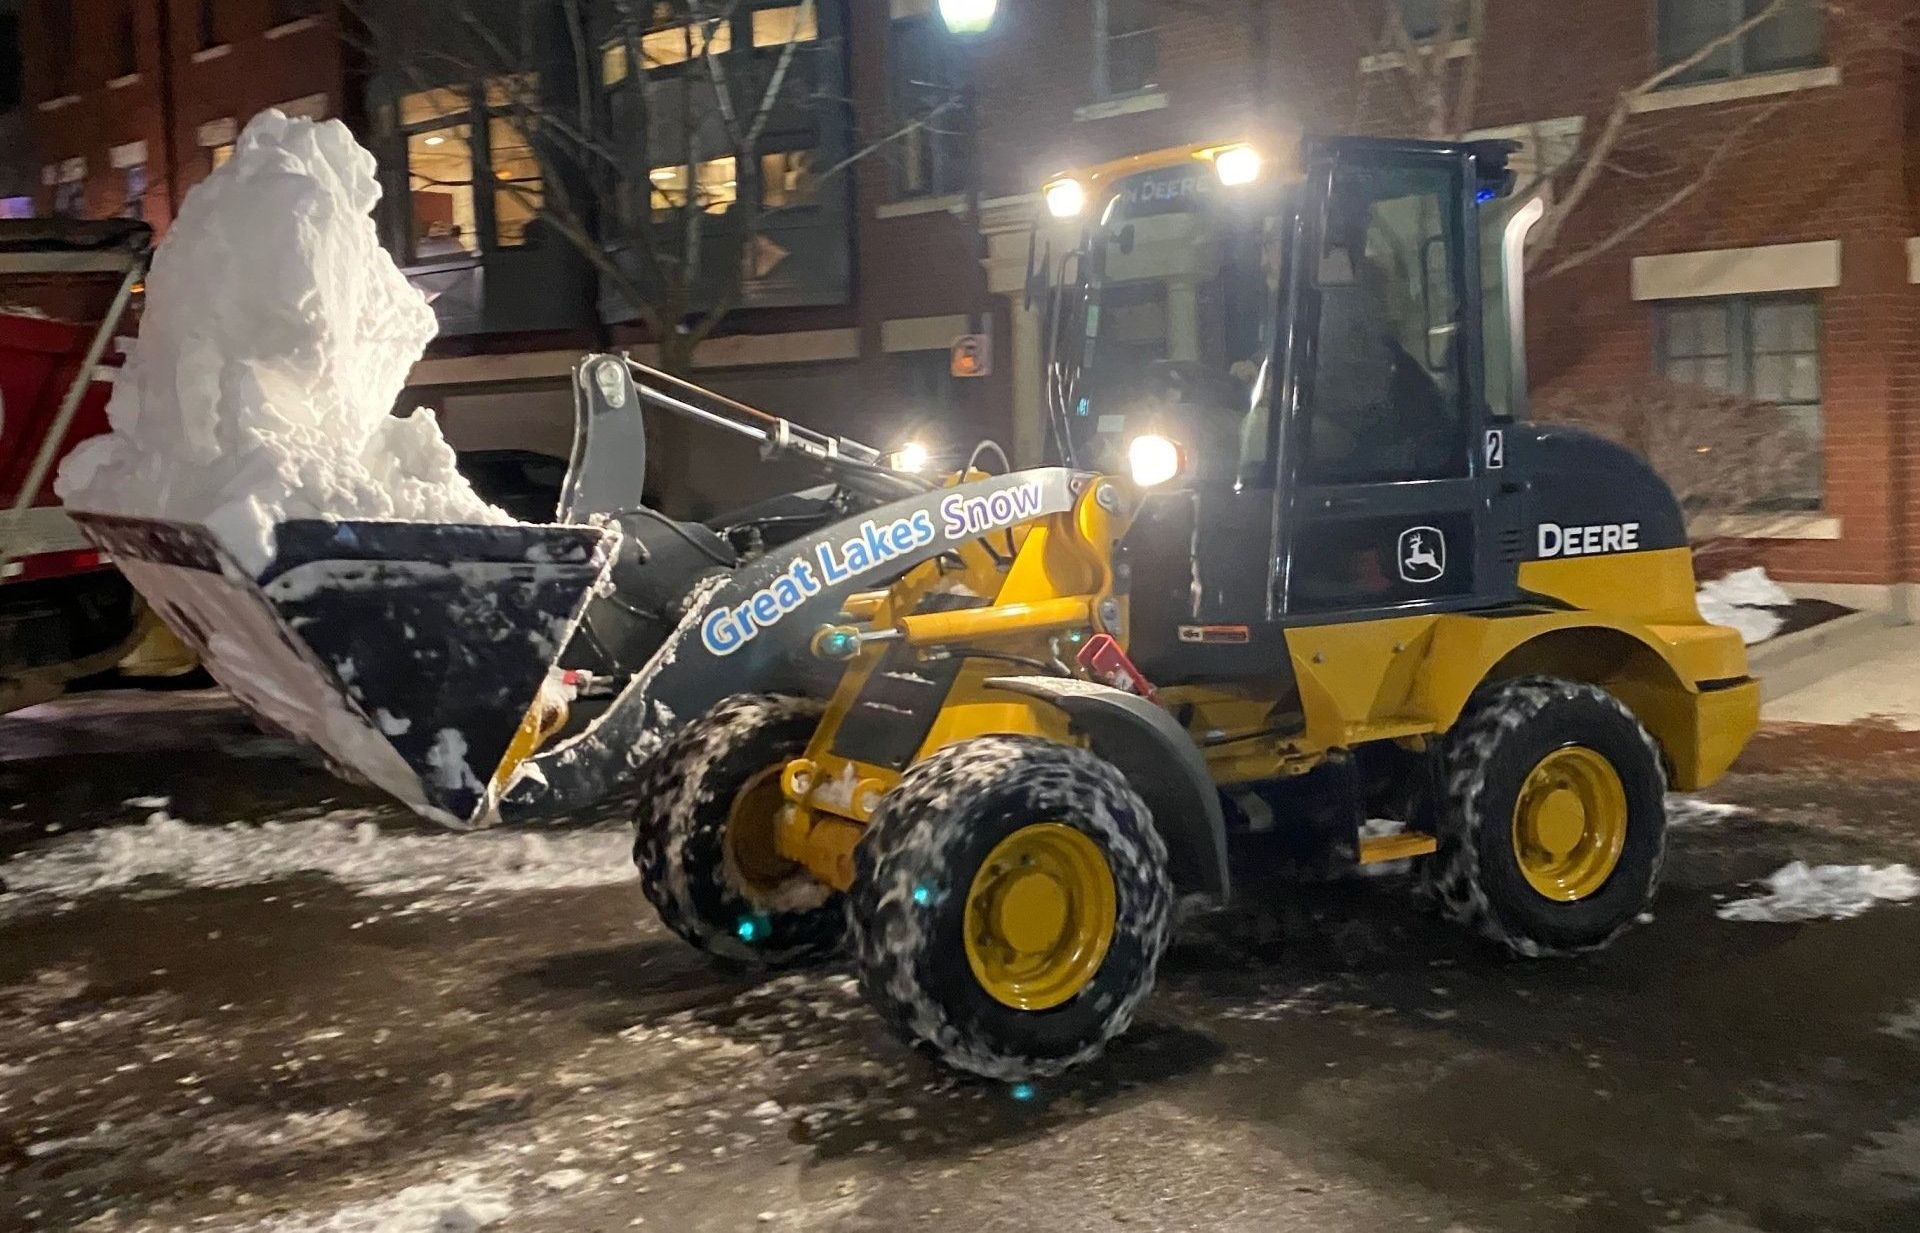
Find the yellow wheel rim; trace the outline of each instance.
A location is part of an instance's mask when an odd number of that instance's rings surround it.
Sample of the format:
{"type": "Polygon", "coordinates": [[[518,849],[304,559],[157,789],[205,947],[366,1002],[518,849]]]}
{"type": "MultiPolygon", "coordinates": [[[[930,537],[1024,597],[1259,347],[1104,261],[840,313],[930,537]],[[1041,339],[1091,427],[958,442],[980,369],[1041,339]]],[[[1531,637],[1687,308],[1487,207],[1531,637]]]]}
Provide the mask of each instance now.
{"type": "Polygon", "coordinates": [[[777,763],[757,773],[744,783],[731,802],[725,835],[727,852],[733,867],[750,890],[770,894],[787,881],[799,866],[780,854],[777,845],[777,829],[779,812],[784,802],[779,780],[784,763],[777,763]]]}
{"type": "Polygon", "coordinates": [[[1576,902],[1600,891],[1617,866],[1627,834],[1628,810],[1625,791],[1617,771],[1604,756],[1584,746],[1568,745],[1545,756],[1528,775],[1514,807],[1512,840],[1521,872],[1533,889],[1547,898],[1563,902],[1576,902]]]}
{"type": "Polygon", "coordinates": [[[1058,1006],[1072,999],[1096,975],[1114,936],[1117,907],[1113,875],[1101,848],[1084,833],[1060,823],[1040,823],[1018,829],[996,845],[976,872],[965,902],[965,948],[969,965],[982,988],[997,1001],[1017,1009],[1035,1011],[1058,1006]]]}

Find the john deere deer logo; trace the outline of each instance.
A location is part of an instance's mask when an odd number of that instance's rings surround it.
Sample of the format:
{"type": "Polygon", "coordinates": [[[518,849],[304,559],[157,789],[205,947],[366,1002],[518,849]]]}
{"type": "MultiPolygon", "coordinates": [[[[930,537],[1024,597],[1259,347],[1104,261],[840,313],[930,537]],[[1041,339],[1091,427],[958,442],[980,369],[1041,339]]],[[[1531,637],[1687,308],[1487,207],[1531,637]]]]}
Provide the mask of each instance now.
{"type": "Polygon", "coordinates": [[[1424,584],[1435,581],[1444,575],[1446,568],[1446,551],[1444,535],[1437,529],[1429,526],[1418,526],[1403,531],[1398,540],[1399,577],[1407,583],[1424,584]]]}

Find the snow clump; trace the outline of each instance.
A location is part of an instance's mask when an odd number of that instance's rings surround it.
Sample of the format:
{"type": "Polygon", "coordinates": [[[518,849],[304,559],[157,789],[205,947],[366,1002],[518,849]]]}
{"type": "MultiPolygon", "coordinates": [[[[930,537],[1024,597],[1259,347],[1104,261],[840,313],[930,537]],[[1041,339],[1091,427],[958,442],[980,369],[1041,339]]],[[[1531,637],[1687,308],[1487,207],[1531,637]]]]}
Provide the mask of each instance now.
{"type": "Polygon", "coordinates": [[[1794,598],[1769,576],[1763,567],[1741,569],[1702,584],[1696,594],[1700,615],[1710,623],[1737,629],[1747,645],[1763,641],[1777,633],[1784,623],[1782,616],[1773,609],[1792,605],[1794,598]]]}
{"type": "Polygon", "coordinates": [[[1905,863],[1879,867],[1864,865],[1827,865],[1811,867],[1801,861],[1793,861],[1766,878],[1768,893],[1722,905],[1716,914],[1723,919],[1748,922],[1796,922],[1823,919],[1843,919],[1857,916],[1880,901],[1902,902],[1920,898],[1920,878],[1905,863]]]}
{"type": "Polygon", "coordinates": [[[197,826],[159,811],[140,826],[91,831],[31,849],[0,865],[0,920],[55,908],[92,894],[118,891],[148,879],[182,888],[227,888],[259,884],[304,874],[325,876],[364,896],[408,901],[402,912],[445,909],[503,894],[587,889],[632,881],[636,874],[630,859],[631,831],[627,826],[600,826],[542,834],[500,830],[466,835],[384,829],[362,811],[342,810],[313,819],[197,826]]]}
{"type": "Polygon", "coordinates": [[[107,406],[112,431],[80,445],[62,464],[56,491],[74,508],[202,524],[213,532],[245,567],[257,573],[271,560],[276,522],[304,518],[506,523],[512,519],[479,498],[455,468],[455,455],[426,409],[401,420],[390,414],[409,372],[436,331],[435,315],[382,248],[370,213],[381,195],[373,158],[338,120],[319,123],[269,109],[248,123],[230,161],[192,190],[152,264],[140,337],[107,406]]]}

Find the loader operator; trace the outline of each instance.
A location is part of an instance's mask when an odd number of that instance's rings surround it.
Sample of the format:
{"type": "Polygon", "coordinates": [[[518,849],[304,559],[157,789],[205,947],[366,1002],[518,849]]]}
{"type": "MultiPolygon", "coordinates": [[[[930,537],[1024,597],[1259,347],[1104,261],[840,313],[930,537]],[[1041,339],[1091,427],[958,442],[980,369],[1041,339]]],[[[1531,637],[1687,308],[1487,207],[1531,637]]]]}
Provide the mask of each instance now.
{"type": "Polygon", "coordinates": [[[1317,281],[1321,295],[1319,337],[1307,455],[1314,478],[1322,483],[1362,482],[1415,477],[1444,469],[1453,440],[1445,396],[1432,374],[1404,345],[1410,329],[1424,335],[1427,325],[1407,289],[1411,280],[1403,270],[1391,270],[1375,254],[1377,198],[1368,179],[1345,178],[1336,186],[1329,210],[1317,281]]]}

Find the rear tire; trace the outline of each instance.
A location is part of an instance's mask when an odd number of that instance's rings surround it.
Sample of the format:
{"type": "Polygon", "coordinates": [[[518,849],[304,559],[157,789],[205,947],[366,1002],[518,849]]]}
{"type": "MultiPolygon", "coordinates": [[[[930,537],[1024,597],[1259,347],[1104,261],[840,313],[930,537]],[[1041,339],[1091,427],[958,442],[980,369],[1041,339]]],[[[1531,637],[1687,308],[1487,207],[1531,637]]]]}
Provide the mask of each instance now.
{"type": "Polygon", "coordinates": [[[949,745],[911,768],[883,801],[856,853],[855,880],[848,896],[851,947],[863,995],[902,1039],[953,1067],[1003,1081],[1052,1076],[1091,1059],[1127,1027],[1150,990],[1168,935],[1172,898],[1166,849],[1144,803],[1113,766],[1083,750],[1028,736],[987,736],[949,745]]]}
{"type": "Polygon", "coordinates": [[[1446,739],[1446,798],[1439,823],[1440,850],[1426,862],[1422,879],[1443,914],[1526,956],[1575,953],[1604,946],[1635,921],[1651,901],[1664,859],[1666,841],[1665,780],[1660,755],[1649,733],[1616,697],[1593,685],[1542,676],[1498,682],[1478,690],[1446,739]]]}
{"type": "Polygon", "coordinates": [[[829,957],[840,948],[845,918],[839,894],[773,850],[773,823],[783,805],[778,776],[786,762],[804,752],[823,708],[814,700],[765,695],[741,695],[726,699],[676,732],[649,761],[637,784],[639,800],[634,856],[645,893],[666,926],[689,943],[716,956],[762,965],[789,966],[829,957]]]}

